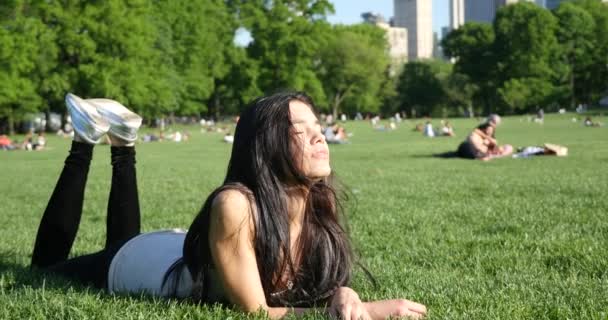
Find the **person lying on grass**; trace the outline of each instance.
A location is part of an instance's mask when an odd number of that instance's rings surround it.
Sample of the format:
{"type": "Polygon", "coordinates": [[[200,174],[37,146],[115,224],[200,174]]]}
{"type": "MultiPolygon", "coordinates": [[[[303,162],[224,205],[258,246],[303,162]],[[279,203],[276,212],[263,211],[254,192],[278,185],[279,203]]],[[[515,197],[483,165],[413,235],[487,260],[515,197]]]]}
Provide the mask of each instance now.
{"type": "Polygon", "coordinates": [[[249,313],[263,311],[273,319],[317,310],[344,319],[380,319],[405,316],[420,318],[426,314],[426,306],[403,299],[362,302],[356,292],[349,288],[354,258],[349,238],[340,223],[341,205],[332,183],[329,151],[310,98],[303,93],[283,92],[255,100],[243,113],[236,128],[233,147],[224,184],[210,194],[187,232],[175,230],[140,233],[140,213],[136,180],[134,140],[142,119],[115,101],[104,99],[83,100],[70,94],[65,98],[75,126],[76,134],[62,172],[42,218],[32,256],[32,265],[43,270],[117,293],[144,293],[165,297],[188,298],[198,303],[223,303],[249,313]],[[81,218],[84,191],[93,147],[106,132],[111,139],[112,179],[107,215],[107,235],[105,248],[97,253],[67,259],[81,218]]]}

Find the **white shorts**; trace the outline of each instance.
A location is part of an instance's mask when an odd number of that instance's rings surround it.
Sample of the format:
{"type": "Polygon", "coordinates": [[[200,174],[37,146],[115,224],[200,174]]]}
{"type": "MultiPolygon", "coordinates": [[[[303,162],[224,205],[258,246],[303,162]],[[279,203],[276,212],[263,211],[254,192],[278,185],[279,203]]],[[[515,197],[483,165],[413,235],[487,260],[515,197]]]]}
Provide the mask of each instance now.
{"type": "Polygon", "coordinates": [[[183,244],[186,236],[185,230],[172,230],[160,231],[140,234],[127,242],[120,248],[112,260],[108,273],[108,291],[118,293],[149,294],[155,296],[184,298],[190,296],[192,289],[192,279],[188,269],[184,264],[168,276],[167,281],[163,284],[164,277],[171,266],[182,257],[183,244]]]}

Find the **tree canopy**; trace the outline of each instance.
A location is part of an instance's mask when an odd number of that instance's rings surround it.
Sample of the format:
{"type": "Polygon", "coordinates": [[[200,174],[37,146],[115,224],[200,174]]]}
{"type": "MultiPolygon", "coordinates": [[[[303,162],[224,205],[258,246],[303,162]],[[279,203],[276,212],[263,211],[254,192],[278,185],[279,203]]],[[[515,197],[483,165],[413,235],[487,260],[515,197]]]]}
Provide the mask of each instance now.
{"type": "Polygon", "coordinates": [[[335,113],[387,113],[418,109],[418,114],[462,114],[463,110],[473,109],[477,112],[528,112],[536,109],[595,102],[608,93],[608,7],[598,0],[576,0],[563,2],[555,11],[545,10],[530,3],[520,3],[499,8],[494,24],[468,23],[453,31],[441,43],[444,53],[452,59],[453,64],[435,61],[412,61],[402,66],[390,65],[388,44],[384,29],[368,24],[330,26],[325,17],[334,11],[330,0],[108,0],[104,1],[60,0],[6,0],[0,4],[0,121],[16,122],[32,111],[65,112],[63,98],[68,91],[84,97],[104,97],[118,100],[149,119],[169,114],[208,116],[237,113],[254,97],[283,89],[307,91],[324,111],[335,113]],[[237,30],[247,30],[253,40],[244,46],[234,43],[237,30]]]}
{"type": "Polygon", "coordinates": [[[344,102],[344,111],[352,114],[358,111],[378,112],[382,102],[380,92],[382,84],[387,75],[389,64],[389,60],[386,54],[388,47],[383,29],[370,25],[357,25],[353,26],[335,26],[331,37],[327,38],[320,52],[318,74],[323,86],[332,113],[336,118],[344,102]]]}
{"type": "Polygon", "coordinates": [[[608,93],[608,10],[608,6],[598,0],[576,0],[562,2],[556,10],[549,11],[530,3],[520,3],[499,8],[493,24],[467,23],[460,28],[451,32],[442,42],[445,54],[455,60],[454,72],[464,75],[473,86],[473,103],[482,106],[485,112],[498,111],[505,113],[534,111],[539,108],[555,109],[559,107],[573,106],[580,103],[593,104],[608,93]]]}

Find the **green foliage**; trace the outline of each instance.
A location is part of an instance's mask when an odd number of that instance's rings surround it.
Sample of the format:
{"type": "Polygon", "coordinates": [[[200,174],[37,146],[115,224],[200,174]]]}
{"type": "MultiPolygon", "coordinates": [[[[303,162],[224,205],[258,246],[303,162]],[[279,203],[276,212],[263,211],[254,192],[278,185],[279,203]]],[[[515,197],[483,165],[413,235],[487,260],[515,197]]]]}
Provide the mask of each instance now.
{"type": "Polygon", "coordinates": [[[506,81],[498,90],[499,95],[504,103],[508,106],[510,111],[521,110],[528,110],[530,105],[535,106],[544,105],[543,100],[551,96],[553,88],[549,82],[535,77],[523,78],[513,78],[506,81]]]}
{"type": "Polygon", "coordinates": [[[215,89],[209,103],[216,116],[220,114],[238,114],[242,109],[245,106],[256,97],[261,95],[261,91],[257,86],[257,82],[259,74],[258,66],[255,60],[248,57],[245,48],[237,47],[231,47],[227,52],[226,63],[229,68],[228,73],[222,78],[216,78],[215,89]]]}
{"type": "Polygon", "coordinates": [[[443,52],[454,59],[454,68],[444,73],[439,65],[429,68],[419,65],[388,68],[387,43],[384,31],[371,25],[331,26],[325,18],[334,8],[329,0],[179,0],[171,1],[149,0],[66,1],[52,0],[9,0],[0,2],[0,82],[0,120],[17,121],[29,112],[40,111],[66,112],[63,100],[67,91],[86,97],[104,97],[116,99],[149,119],[169,114],[219,116],[226,113],[237,113],[254,97],[281,89],[306,90],[324,111],[335,113],[346,112],[392,113],[404,109],[419,108],[423,114],[460,114],[468,108],[478,112],[529,112],[541,107],[552,109],[565,104],[594,103],[608,93],[608,6],[596,0],[576,0],[563,2],[553,13],[528,3],[505,6],[499,10],[494,24],[468,23],[450,33],[442,42],[443,52]],[[249,31],[253,40],[245,49],[234,44],[235,33],[240,27],[249,31]],[[418,84],[410,80],[425,74],[432,76],[418,84]],[[395,69],[402,70],[400,78],[391,76],[395,69]],[[430,92],[413,92],[412,87],[430,92]]]}
{"type": "Polygon", "coordinates": [[[495,94],[496,70],[496,57],[494,51],[495,34],[491,25],[480,23],[470,22],[449,33],[447,37],[442,40],[442,46],[446,55],[452,57],[456,60],[454,67],[455,76],[453,84],[465,89],[466,95],[465,100],[473,99],[476,104],[484,106],[485,111],[492,109],[491,102],[495,94]],[[464,78],[470,80],[470,85],[461,82],[464,78]]]}
{"type": "Polygon", "coordinates": [[[206,0],[192,1],[180,0],[178,1],[159,1],[155,15],[159,22],[160,29],[164,31],[161,48],[164,59],[163,63],[172,66],[172,71],[180,76],[171,84],[179,103],[175,111],[180,114],[199,114],[208,110],[207,103],[215,89],[215,82],[228,74],[230,67],[226,60],[234,46],[232,42],[238,25],[235,16],[229,12],[227,7],[222,1],[206,0]]]}
{"type": "Polygon", "coordinates": [[[20,89],[6,88],[5,106],[12,102],[16,109],[27,111],[41,108],[48,104],[51,110],[64,112],[63,99],[66,92],[73,92],[84,97],[106,97],[118,100],[146,117],[153,117],[172,112],[183,114],[199,114],[208,110],[208,102],[215,91],[216,82],[226,77],[234,66],[228,64],[227,59],[235,48],[233,41],[235,31],[238,26],[236,16],[223,1],[209,0],[186,1],[110,0],[94,2],[72,1],[16,1],[0,4],[0,10],[7,14],[2,16],[3,38],[10,37],[4,50],[13,60],[23,63],[18,73],[27,74],[23,80],[14,79],[19,74],[4,67],[0,71],[3,79],[20,89]],[[8,52],[9,48],[20,43],[32,47],[18,51],[26,53],[15,58],[16,52],[8,52]],[[20,92],[20,97],[8,92],[20,92]]]}
{"type": "Polygon", "coordinates": [[[441,44],[446,55],[456,59],[454,70],[459,73],[465,74],[475,79],[481,79],[488,78],[492,76],[488,67],[494,65],[492,46],[495,39],[494,31],[490,25],[483,23],[470,22],[451,32],[443,39],[441,44]]]}
{"type": "Polygon", "coordinates": [[[152,25],[144,19],[150,12],[151,8],[146,1],[131,1],[127,3],[117,0],[88,3],[73,1],[65,3],[53,2],[39,3],[38,8],[43,22],[55,33],[59,52],[56,67],[47,72],[62,80],[46,97],[56,104],[58,110],[62,110],[61,102],[66,91],[71,91],[86,97],[107,97],[116,99],[139,111],[146,98],[151,94],[149,87],[153,81],[151,61],[153,55],[152,46],[155,38],[152,25]]]}
{"type": "Polygon", "coordinates": [[[14,122],[19,120],[29,112],[37,111],[43,107],[43,102],[37,90],[37,77],[31,76],[41,69],[45,70],[47,66],[44,59],[45,55],[53,53],[53,46],[46,47],[42,45],[49,45],[49,38],[42,25],[38,20],[29,18],[23,14],[24,6],[19,0],[11,3],[0,4],[3,14],[0,18],[0,84],[0,118],[4,117],[8,119],[11,133],[14,129],[14,122]]]}
{"type": "Polygon", "coordinates": [[[594,103],[607,94],[608,94],[608,31],[608,5],[595,0],[577,0],[572,2],[587,11],[593,18],[594,22],[593,34],[591,37],[591,50],[589,57],[590,63],[579,72],[576,72],[577,82],[581,83],[580,87],[582,92],[580,98],[583,102],[594,103]]]}
{"type": "Polygon", "coordinates": [[[447,98],[449,109],[449,115],[455,116],[459,116],[463,115],[467,112],[474,111],[473,106],[473,98],[475,93],[479,91],[479,87],[472,82],[467,76],[457,72],[452,72],[444,82],[444,88],[447,98]]]}
{"type": "Polygon", "coordinates": [[[397,86],[398,98],[398,109],[394,111],[406,111],[410,114],[415,114],[419,116],[427,116],[443,114],[443,109],[448,102],[448,93],[450,82],[450,76],[452,69],[451,64],[443,61],[428,61],[410,62],[405,65],[398,79],[397,86]]]}
{"type": "Polygon", "coordinates": [[[577,102],[586,102],[590,100],[589,84],[584,81],[585,69],[590,67],[593,62],[591,53],[593,49],[593,31],[595,27],[595,22],[591,14],[581,7],[569,2],[563,2],[554,13],[558,20],[557,38],[562,48],[562,58],[568,69],[564,81],[569,89],[568,95],[570,99],[570,105],[573,109],[577,102]]]}
{"type": "Polygon", "coordinates": [[[554,94],[554,82],[561,77],[559,62],[560,48],[556,39],[557,23],[556,19],[550,12],[531,3],[521,3],[517,5],[505,6],[498,11],[494,23],[495,35],[494,50],[497,62],[497,88],[500,96],[511,112],[521,110],[532,110],[539,106],[546,105],[546,101],[554,94]],[[542,84],[542,89],[534,88],[524,91],[512,89],[534,84],[542,84]],[[520,101],[516,104],[509,103],[513,101],[520,101]],[[511,93],[518,97],[510,97],[511,93]]]}
{"type": "Polygon", "coordinates": [[[595,0],[564,1],[553,13],[530,3],[520,3],[502,7],[498,11],[493,25],[469,23],[450,33],[442,42],[444,53],[456,60],[454,71],[465,76],[471,84],[466,91],[472,93],[474,105],[483,105],[485,112],[497,111],[504,113],[533,111],[539,108],[555,109],[566,104],[573,106],[578,103],[594,103],[607,93],[608,85],[608,35],[608,6],[595,0]]]}
{"type": "Polygon", "coordinates": [[[317,73],[322,82],[325,94],[328,98],[331,111],[336,118],[339,112],[346,112],[352,114],[359,112],[366,112],[377,113],[381,105],[383,96],[379,93],[388,76],[389,60],[386,52],[388,45],[385,38],[385,31],[377,27],[366,24],[360,24],[351,26],[335,26],[320,51],[320,60],[317,73]],[[344,101],[345,108],[341,108],[344,101]]]}
{"type": "Polygon", "coordinates": [[[249,56],[257,62],[259,67],[259,76],[257,80],[257,86],[262,92],[267,93],[286,88],[306,91],[321,105],[327,101],[319,79],[315,74],[315,58],[322,42],[330,27],[324,19],[325,15],[333,11],[332,5],[327,0],[281,0],[277,1],[257,0],[255,1],[234,1],[242,23],[251,33],[254,41],[247,47],[249,56]]]}

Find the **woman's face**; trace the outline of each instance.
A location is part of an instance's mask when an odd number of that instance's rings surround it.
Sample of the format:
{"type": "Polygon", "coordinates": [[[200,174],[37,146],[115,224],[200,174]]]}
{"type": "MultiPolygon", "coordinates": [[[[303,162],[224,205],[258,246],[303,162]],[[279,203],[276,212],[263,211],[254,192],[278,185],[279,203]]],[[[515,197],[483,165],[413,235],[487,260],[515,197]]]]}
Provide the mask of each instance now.
{"type": "Polygon", "coordinates": [[[324,136],[321,131],[321,127],[319,121],[308,105],[298,100],[294,100],[290,102],[290,118],[293,125],[294,132],[293,147],[294,152],[293,156],[298,169],[307,177],[311,179],[318,179],[329,176],[331,172],[329,161],[329,150],[324,136]]]}

